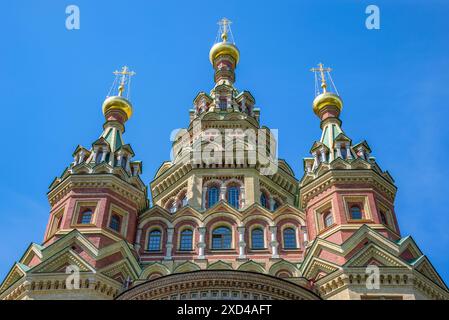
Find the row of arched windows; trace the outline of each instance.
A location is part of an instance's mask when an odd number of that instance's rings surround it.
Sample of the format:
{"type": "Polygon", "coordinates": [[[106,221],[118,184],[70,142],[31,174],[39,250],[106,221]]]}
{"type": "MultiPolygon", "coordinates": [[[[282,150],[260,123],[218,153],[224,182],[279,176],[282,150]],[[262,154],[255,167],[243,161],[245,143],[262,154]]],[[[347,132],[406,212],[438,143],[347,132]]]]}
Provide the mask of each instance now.
{"type": "MultiPolygon", "coordinates": [[[[210,246],[212,250],[226,250],[233,249],[233,236],[231,228],[226,226],[221,226],[216,228],[212,232],[210,246]]],[[[267,249],[265,238],[264,231],[262,227],[257,227],[251,230],[251,249],[254,250],[267,249]]],[[[161,251],[162,247],[162,233],[160,229],[155,229],[149,232],[147,247],[147,251],[161,251]]],[[[193,240],[193,229],[185,229],[180,233],[179,246],[179,251],[194,251],[193,240]]],[[[296,232],[293,227],[288,227],[283,230],[283,249],[297,249],[298,247],[296,232]]]]}

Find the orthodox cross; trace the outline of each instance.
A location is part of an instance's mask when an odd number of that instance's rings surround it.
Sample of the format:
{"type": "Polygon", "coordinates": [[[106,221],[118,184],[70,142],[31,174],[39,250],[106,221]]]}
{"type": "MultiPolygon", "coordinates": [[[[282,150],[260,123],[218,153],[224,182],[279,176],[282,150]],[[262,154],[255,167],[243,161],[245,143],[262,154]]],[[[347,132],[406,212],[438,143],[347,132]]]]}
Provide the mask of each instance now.
{"type": "Polygon", "coordinates": [[[225,42],[226,42],[228,38],[228,33],[230,26],[231,22],[232,23],[229,19],[225,18],[222,18],[218,23],[219,27],[220,25],[220,29],[222,32],[221,37],[224,43],[225,42]]]}
{"type": "Polygon", "coordinates": [[[326,79],[325,76],[325,72],[329,72],[333,70],[330,68],[325,68],[323,64],[319,62],[318,67],[319,68],[312,68],[309,70],[315,73],[315,76],[318,72],[319,73],[321,81],[321,87],[323,91],[323,93],[326,93],[327,89],[326,79]]]}
{"type": "Polygon", "coordinates": [[[120,84],[118,89],[119,93],[119,96],[122,96],[123,92],[124,91],[126,82],[130,80],[132,76],[134,76],[136,73],[132,71],[131,72],[127,66],[123,66],[121,71],[114,71],[113,74],[117,76],[115,77],[119,77],[120,75],[120,84]]]}

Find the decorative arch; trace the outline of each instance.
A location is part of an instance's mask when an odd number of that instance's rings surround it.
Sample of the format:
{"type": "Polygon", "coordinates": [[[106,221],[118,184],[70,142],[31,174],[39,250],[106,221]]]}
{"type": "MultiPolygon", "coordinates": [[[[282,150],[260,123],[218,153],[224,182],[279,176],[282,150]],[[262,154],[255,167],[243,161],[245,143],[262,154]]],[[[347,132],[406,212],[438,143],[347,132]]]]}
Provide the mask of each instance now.
{"type": "Polygon", "coordinates": [[[157,262],[150,265],[144,269],[139,277],[139,279],[143,280],[148,279],[151,274],[158,273],[162,275],[162,276],[170,274],[170,270],[165,266],[162,264],[158,262],[157,262]]]}
{"type": "Polygon", "coordinates": [[[239,266],[237,270],[242,271],[256,272],[265,274],[266,272],[265,268],[262,265],[251,260],[252,261],[248,261],[239,266]]]}
{"type": "Polygon", "coordinates": [[[187,272],[196,271],[200,270],[200,267],[196,264],[189,261],[186,261],[178,266],[174,269],[173,273],[180,273],[187,272]]]}
{"type": "Polygon", "coordinates": [[[285,260],[280,260],[282,261],[277,262],[271,266],[269,270],[269,274],[276,276],[279,272],[287,270],[293,277],[295,277],[299,276],[299,271],[297,267],[293,264],[292,263],[285,260]]]}
{"type": "Polygon", "coordinates": [[[155,221],[160,222],[166,226],[168,228],[173,228],[173,223],[169,220],[161,215],[157,215],[159,216],[154,216],[145,218],[140,222],[138,227],[140,228],[144,228],[149,222],[155,221]]]}
{"type": "Polygon", "coordinates": [[[228,212],[212,212],[210,213],[206,213],[203,223],[205,226],[209,227],[210,224],[215,222],[214,220],[218,218],[223,219],[224,217],[223,221],[227,221],[232,224],[241,225],[241,222],[240,217],[235,214],[228,212]]]}
{"type": "Polygon", "coordinates": [[[242,181],[236,178],[232,178],[225,180],[223,183],[223,185],[227,187],[234,184],[239,186],[242,187],[244,186],[242,181]]]}
{"type": "Polygon", "coordinates": [[[219,260],[211,264],[207,267],[207,270],[233,270],[232,265],[221,260],[219,260]]]}

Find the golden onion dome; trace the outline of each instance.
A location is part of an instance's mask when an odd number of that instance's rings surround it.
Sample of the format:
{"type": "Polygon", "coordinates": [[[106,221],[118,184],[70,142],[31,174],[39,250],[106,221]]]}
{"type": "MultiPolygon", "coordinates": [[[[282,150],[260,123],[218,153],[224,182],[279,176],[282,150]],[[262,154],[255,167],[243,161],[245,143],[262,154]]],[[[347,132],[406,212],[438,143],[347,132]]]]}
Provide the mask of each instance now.
{"type": "Polygon", "coordinates": [[[133,112],[132,105],[128,100],[121,96],[111,96],[106,99],[103,103],[102,110],[104,115],[110,111],[111,110],[118,110],[123,111],[127,116],[128,120],[131,116],[133,112]]]}
{"type": "Polygon", "coordinates": [[[215,59],[221,55],[229,55],[233,57],[237,65],[238,63],[240,54],[238,49],[235,45],[224,40],[224,41],[214,44],[211,49],[209,55],[210,61],[213,65],[215,59]]]}
{"type": "Polygon", "coordinates": [[[336,94],[329,92],[324,92],[317,96],[316,97],[313,102],[313,110],[315,114],[319,116],[321,112],[325,107],[329,106],[333,106],[337,108],[338,108],[339,112],[341,112],[343,105],[343,103],[340,97],[336,94]]]}

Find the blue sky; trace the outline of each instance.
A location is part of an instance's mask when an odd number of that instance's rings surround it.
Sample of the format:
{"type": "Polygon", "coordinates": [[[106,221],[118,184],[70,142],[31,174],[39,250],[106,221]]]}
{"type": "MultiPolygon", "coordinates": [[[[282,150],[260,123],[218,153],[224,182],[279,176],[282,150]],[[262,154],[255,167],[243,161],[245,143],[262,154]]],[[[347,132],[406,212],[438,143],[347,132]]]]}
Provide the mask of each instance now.
{"type": "Polygon", "coordinates": [[[449,168],[445,163],[449,157],[447,120],[448,116],[449,50],[449,5],[443,1],[278,1],[86,1],[23,0],[5,2],[2,7],[0,54],[0,78],[3,152],[0,161],[0,275],[2,279],[14,262],[19,259],[30,242],[42,242],[49,211],[46,193],[51,182],[72,160],[72,153],[78,144],[89,146],[101,134],[103,120],[101,105],[113,81],[112,71],[126,64],[138,73],[133,81],[132,96],[135,112],[127,126],[125,141],[132,144],[136,157],[144,162],[143,180],[149,184],[161,162],[169,158],[170,131],[188,125],[188,111],[197,92],[211,90],[214,75],[207,56],[217,32],[216,21],[225,16],[233,21],[233,35],[242,55],[237,71],[237,88],[251,91],[261,109],[261,123],[279,130],[279,155],[288,161],[299,177],[302,171],[302,159],[320,135],[319,122],[310,108],[314,93],[313,74],[307,70],[321,61],[334,69],[333,78],[345,103],[342,115],[343,129],[356,142],[367,139],[380,166],[392,174],[398,187],[396,210],[403,235],[411,234],[445,280],[449,283],[449,225],[446,184],[449,168]],[[65,27],[65,7],[71,4],[79,5],[81,15],[81,29],[69,31],[65,27]],[[370,4],[379,5],[381,17],[381,30],[365,29],[365,7],[370,4]]]}

